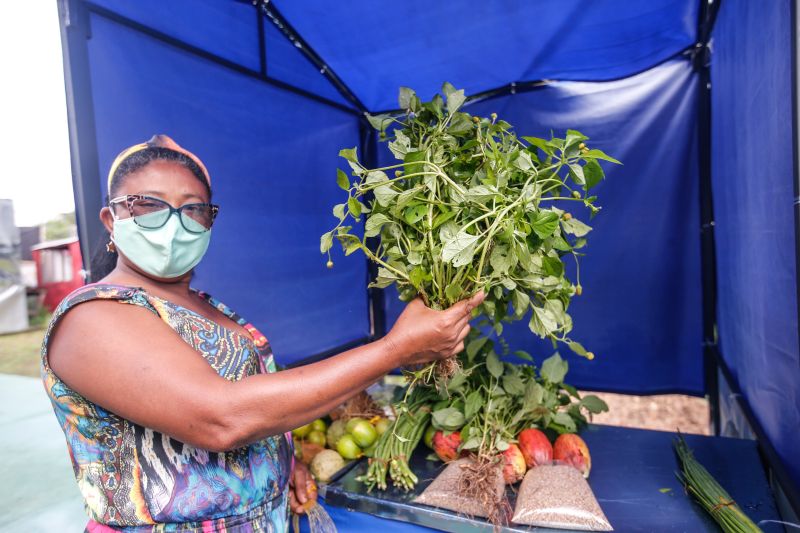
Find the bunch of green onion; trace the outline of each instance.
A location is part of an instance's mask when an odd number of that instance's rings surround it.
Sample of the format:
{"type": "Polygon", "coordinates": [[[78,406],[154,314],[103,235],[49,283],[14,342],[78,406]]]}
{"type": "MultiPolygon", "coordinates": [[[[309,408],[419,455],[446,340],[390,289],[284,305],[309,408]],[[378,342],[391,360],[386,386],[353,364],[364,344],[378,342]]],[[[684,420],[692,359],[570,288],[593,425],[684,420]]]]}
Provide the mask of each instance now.
{"type": "Polygon", "coordinates": [[[749,533],[762,531],[741,509],[730,496],[709,473],[695,458],[682,436],[674,441],[674,448],[681,464],[681,474],[676,474],[688,493],[692,494],[700,504],[713,518],[726,533],[749,533]]]}

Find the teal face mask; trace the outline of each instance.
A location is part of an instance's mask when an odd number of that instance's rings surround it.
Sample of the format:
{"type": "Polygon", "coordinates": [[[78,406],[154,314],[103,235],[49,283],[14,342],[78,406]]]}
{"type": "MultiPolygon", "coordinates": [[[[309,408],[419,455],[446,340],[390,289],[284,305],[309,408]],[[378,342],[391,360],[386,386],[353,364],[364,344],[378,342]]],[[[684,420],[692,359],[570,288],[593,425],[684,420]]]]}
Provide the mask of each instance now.
{"type": "MultiPolygon", "coordinates": [[[[198,233],[191,233],[184,228],[176,213],[172,213],[164,225],[156,229],[147,229],[137,224],[133,218],[119,219],[115,218],[113,229],[114,233],[113,241],[117,249],[122,253],[141,270],[156,277],[168,279],[182,276],[196,266],[205,254],[209,244],[211,232],[198,223],[184,217],[184,223],[196,224],[198,233]]],[[[163,217],[158,212],[137,217],[141,223],[144,217],[163,217]]]]}

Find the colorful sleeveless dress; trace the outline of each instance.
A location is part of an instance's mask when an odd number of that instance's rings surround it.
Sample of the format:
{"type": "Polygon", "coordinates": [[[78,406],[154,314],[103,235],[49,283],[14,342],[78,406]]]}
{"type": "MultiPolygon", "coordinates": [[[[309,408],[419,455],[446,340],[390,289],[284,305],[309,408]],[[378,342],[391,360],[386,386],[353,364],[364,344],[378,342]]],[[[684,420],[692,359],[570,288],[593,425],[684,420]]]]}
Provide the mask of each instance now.
{"type": "Polygon", "coordinates": [[[93,283],[74,291],[57,308],[46,333],[42,348],[41,373],[45,388],[65,436],[75,475],[90,519],[85,531],[94,532],[122,531],[135,533],[183,531],[202,532],[285,532],[288,528],[288,480],[294,463],[291,434],[269,437],[244,447],[220,453],[199,449],[120,417],[81,396],[59,379],[48,365],[47,352],[50,335],[62,316],[74,306],[91,300],[104,299],[142,307],[151,312],[171,327],[224,378],[235,382],[253,374],[276,372],[276,368],[268,341],[258,330],[220,302],[203,293],[198,293],[203,299],[242,326],[252,335],[252,339],[223,327],[190,310],[149,294],[144,289],[93,283]]]}

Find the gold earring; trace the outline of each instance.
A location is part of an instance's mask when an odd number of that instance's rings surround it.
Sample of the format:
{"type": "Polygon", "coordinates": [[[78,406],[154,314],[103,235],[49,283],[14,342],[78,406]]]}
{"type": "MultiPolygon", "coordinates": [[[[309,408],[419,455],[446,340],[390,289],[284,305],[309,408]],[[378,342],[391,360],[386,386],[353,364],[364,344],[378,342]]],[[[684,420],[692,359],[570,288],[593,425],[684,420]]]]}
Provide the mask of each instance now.
{"type": "Polygon", "coordinates": [[[106,251],[109,253],[114,253],[116,252],[116,248],[115,244],[112,240],[108,240],[110,241],[106,244],[106,251]]]}

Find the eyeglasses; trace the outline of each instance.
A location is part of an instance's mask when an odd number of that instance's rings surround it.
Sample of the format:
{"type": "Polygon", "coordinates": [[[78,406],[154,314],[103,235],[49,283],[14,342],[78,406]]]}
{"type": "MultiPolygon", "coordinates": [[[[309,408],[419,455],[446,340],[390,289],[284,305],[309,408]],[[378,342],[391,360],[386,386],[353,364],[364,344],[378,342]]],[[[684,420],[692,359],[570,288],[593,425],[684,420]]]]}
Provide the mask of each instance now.
{"type": "Polygon", "coordinates": [[[136,224],[146,229],[157,229],[165,225],[173,213],[177,213],[181,224],[188,232],[197,234],[209,231],[219,210],[219,206],[207,203],[197,203],[185,204],[177,209],[162,199],[143,195],[126,195],[109,200],[109,207],[113,208],[115,204],[125,204],[131,216],[136,224]]]}

